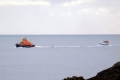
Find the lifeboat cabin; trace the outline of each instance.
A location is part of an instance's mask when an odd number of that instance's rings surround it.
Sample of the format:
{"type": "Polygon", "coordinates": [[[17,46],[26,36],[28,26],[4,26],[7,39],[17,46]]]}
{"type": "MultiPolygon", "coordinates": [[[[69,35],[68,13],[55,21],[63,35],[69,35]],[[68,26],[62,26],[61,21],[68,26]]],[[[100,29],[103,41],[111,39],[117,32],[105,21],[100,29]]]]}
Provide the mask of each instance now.
{"type": "Polygon", "coordinates": [[[30,42],[25,38],[24,37],[20,43],[15,44],[17,48],[18,47],[26,47],[30,48],[31,47],[35,47],[35,45],[30,42]]]}
{"type": "Polygon", "coordinates": [[[104,42],[98,44],[102,45],[109,45],[109,41],[103,41],[104,42]]]}

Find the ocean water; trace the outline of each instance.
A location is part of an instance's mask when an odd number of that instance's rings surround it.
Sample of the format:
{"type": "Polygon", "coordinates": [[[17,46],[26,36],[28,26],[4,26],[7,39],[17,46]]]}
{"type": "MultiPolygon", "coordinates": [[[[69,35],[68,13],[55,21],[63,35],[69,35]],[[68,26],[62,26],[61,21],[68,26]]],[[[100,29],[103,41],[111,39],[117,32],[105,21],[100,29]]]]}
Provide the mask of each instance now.
{"type": "Polygon", "coordinates": [[[84,76],[85,79],[89,78],[96,75],[99,72],[110,67],[115,63],[119,61],[120,61],[120,35],[26,35],[0,35],[0,80],[61,80],[67,77],[78,76],[84,76]],[[20,42],[24,37],[28,37],[26,38],[31,42],[37,46],[33,48],[17,48],[16,49],[15,44],[20,42]],[[101,46],[100,47],[99,42],[103,40],[107,40],[111,41],[109,46],[101,46]]]}

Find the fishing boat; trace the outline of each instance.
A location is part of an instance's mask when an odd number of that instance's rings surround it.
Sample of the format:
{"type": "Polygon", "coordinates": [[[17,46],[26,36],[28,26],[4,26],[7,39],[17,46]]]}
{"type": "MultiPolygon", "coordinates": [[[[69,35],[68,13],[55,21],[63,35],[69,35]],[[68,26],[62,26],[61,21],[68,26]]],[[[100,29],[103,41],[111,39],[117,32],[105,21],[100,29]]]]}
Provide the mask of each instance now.
{"type": "Polygon", "coordinates": [[[98,43],[101,45],[109,45],[109,41],[104,41],[102,42],[98,43]]]}
{"type": "Polygon", "coordinates": [[[35,45],[28,41],[27,38],[23,38],[21,42],[19,43],[14,44],[17,46],[15,47],[25,47],[30,48],[31,47],[35,47],[35,45]]]}

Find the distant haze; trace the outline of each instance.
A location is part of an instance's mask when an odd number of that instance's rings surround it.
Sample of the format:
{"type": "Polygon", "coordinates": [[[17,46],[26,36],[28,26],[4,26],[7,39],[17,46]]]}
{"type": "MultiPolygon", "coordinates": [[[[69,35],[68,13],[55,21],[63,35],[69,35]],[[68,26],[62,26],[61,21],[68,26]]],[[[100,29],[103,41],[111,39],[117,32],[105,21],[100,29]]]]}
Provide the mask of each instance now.
{"type": "Polygon", "coordinates": [[[120,0],[0,0],[0,34],[120,34],[120,0]]]}

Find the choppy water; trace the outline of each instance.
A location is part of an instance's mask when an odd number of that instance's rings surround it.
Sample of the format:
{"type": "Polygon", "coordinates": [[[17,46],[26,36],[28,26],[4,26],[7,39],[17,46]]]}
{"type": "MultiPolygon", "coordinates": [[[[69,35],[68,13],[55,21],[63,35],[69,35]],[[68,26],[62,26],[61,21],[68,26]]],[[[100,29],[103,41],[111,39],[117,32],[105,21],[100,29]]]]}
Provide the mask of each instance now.
{"type": "Polygon", "coordinates": [[[28,40],[35,44],[37,46],[34,48],[17,48],[15,47],[15,43],[17,43],[21,41],[21,39],[25,37],[25,35],[19,36],[16,35],[12,36],[9,35],[3,36],[1,34],[0,39],[0,80],[61,80],[67,77],[78,76],[84,76],[84,78],[88,78],[96,75],[97,73],[98,72],[102,70],[110,67],[115,63],[119,61],[120,61],[120,35],[60,35],[52,35],[54,36],[46,35],[32,35],[26,36],[28,40]],[[107,40],[111,41],[109,46],[99,46],[98,43],[99,43],[101,39],[103,40],[107,40]]]}

